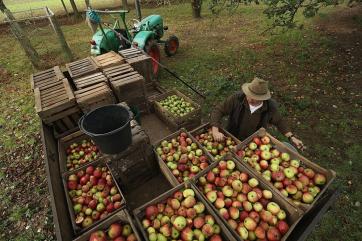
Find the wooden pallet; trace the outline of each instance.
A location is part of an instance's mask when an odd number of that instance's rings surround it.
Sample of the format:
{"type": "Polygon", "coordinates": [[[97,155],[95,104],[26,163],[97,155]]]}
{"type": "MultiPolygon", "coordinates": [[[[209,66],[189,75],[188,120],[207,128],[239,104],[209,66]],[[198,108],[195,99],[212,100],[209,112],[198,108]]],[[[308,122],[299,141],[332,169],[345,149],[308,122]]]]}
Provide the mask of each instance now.
{"type": "Polygon", "coordinates": [[[77,90],[83,89],[96,84],[104,82],[105,83],[109,82],[108,81],[107,78],[103,73],[99,72],[99,73],[92,74],[84,77],[74,79],[73,81],[75,85],[77,90]]]}
{"type": "Polygon", "coordinates": [[[94,73],[99,72],[98,66],[96,64],[93,60],[92,57],[88,57],[71,63],[66,64],[66,67],[70,75],[73,79],[82,77],[83,76],[89,75],[94,73]]]}
{"type": "Polygon", "coordinates": [[[33,90],[36,88],[43,88],[48,86],[51,85],[56,82],[60,82],[63,78],[65,78],[62,72],[59,67],[60,66],[54,66],[56,67],[39,72],[36,73],[31,75],[30,78],[31,89],[33,90]]]}
{"type": "Polygon", "coordinates": [[[142,52],[139,50],[134,48],[130,48],[130,49],[123,50],[119,52],[125,59],[128,64],[129,64],[138,72],[145,78],[146,84],[152,82],[154,79],[152,63],[152,58],[146,55],[142,52]]]}
{"type": "Polygon", "coordinates": [[[63,79],[62,81],[54,83],[46,87],[34,89],[35,101],[35,108],[37,113],[44,123],[48,125],[53,126],[56,135],[60,135],[66,133],[75,129],[78,127],[78,121],[82,114],[81,110],[79,108],[76,104],[76,101],[72,90],[67,79],[63,79]]]}
{"type": "Polygon", "coordinates": [[[113,51],[109,51],[111,52],[94,57],[93,58],[92,56],[93,60],[100,69],[102,69],[110,67],[119,65],[125,63],[125,61],[123,57],[113,51]]]}
{"type": "Polygon", "coordinates": [[[92,110],[105,105],[117,103],[111,89],[109,87],[105,82],[101,82],[101,83],[96,84],[80,90],[75,91],[75,97],[78,104],[82,111],[86,113],[92,110]]]}

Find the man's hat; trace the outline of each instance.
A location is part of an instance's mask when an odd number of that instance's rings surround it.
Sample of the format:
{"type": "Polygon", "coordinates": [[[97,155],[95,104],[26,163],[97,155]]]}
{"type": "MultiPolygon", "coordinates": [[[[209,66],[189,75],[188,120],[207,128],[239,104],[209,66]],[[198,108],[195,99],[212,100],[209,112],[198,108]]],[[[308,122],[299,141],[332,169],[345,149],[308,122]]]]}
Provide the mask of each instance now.
{"type": "Polygon", "coordinates": [[[259,101],[267,100],[271,98],[271,96],[270,92],[268,88],[268,81],[263,80],[257,77],[255,77],[251,83],[245,83],[242,85],[242,89],[244,93],[246,96],[256,100],[261,100],[259,101]]]}

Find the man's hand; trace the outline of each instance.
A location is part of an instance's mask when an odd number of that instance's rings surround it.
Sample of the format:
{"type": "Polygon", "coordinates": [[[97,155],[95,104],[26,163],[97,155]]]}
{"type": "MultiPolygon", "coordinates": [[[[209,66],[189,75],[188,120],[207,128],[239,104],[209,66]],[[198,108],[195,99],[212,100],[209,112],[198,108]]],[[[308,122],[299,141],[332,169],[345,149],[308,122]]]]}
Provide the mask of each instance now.
{"type": "Polygon", "coordinates": [[[220,132],[219,133],[218,127],[212,127],[212,133],[214,140],[219,142],[224,140],[224,134],[220,132]]]}
{"type": "Polygon", "coordinates": [[[303,150],[307,149],[306,148],[301,140],[297,139],[296,137],[292,136],[290,139],[294,146],[295,146],[299,149],[303,151],[303,150]]]}

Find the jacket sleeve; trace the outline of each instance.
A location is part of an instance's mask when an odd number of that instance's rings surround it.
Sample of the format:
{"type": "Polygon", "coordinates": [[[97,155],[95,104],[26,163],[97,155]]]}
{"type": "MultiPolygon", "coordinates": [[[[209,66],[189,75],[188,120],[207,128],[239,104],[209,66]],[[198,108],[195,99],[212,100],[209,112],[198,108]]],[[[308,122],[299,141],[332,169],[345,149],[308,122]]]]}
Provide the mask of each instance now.
{"type": "Polygon", "coordinates": [[[211,114],[211,118],[210,122],[211,126],[220,127],[221,127],[221,121],[223,117],[231,114],[233,107],[235,101],[237,101],[237,94],[235,94],[230,96],[226,99],[220,104],[215,107],[211,114]]]}
{"type": "Polygon", "coordinates": [[[290,129],[285,119],[281,116],[280,112],[276,109],[273,112],[272,111],[270,123],[277,127],[277,128],[283,135],[290,131],[290,129]]]}

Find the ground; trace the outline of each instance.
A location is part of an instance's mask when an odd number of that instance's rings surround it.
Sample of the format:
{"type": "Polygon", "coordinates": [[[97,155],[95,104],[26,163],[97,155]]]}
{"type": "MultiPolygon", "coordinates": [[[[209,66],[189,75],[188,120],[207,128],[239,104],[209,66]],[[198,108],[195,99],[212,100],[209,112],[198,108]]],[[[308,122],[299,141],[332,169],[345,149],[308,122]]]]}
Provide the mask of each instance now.
{"type": "MultiPolygon", "coordinates": [[[[302,139],[308,149],[302,154],[324,167],[337,171],[337,178],[332,187],[341,189],[341,195],[334,207],[324,217],[308,240],[342,240],[349,241],[360,240],[362,229],[360,213],[360,204],[362,196],[361,180],[362,138],[361,126],[362,52],[362,7],[353,8],[341,7],[324,9],[314,20],[305,21],[304,28],[274,33],[263,33],[269,21],[262,15],[263,6],[243,6],[230,16],[225,13],[217,17],[211,16],[205,7],[201,21],[192,19],[189,5],[175,5],[153,9],[144,9],[144,14],[158,13],[164,16],[170,34],[176,34],[181,40],[180,51],[172,58],[162,57],[164,63],[207,94],[206,100],[197,100],[202,103],[205,121],[211,108],[226,96],[239,88],[240,84],[257,76],[269,80],[274,96],[281,104],[280,108],[292,127],[294,133],[302,139]]],[[[55,238],[44,167],[39,130],[39,122],[34,111],[33,95],[28,80],[31,73],[35,71],[32,67],[9,30],[2,29],[0,45],[2,52],[0,59],[0,94],[1,98],[0,111],[0,200],[0,240],[51,240],[55,238]]],[[[48,65],[63,64],[64,58],[57,42],[49,27],[30,25],[27,30],[32,42],[48,65]]],[[[71,48],[77,57],[86,57],[89,53],[89,41],[91,33],[84,22],[66,24],[61,27],[71,48]]],[[[168,88],[176,87],[192,94],[181,84],[162,72],[160,80],[163,86],[168,88]]]]}

